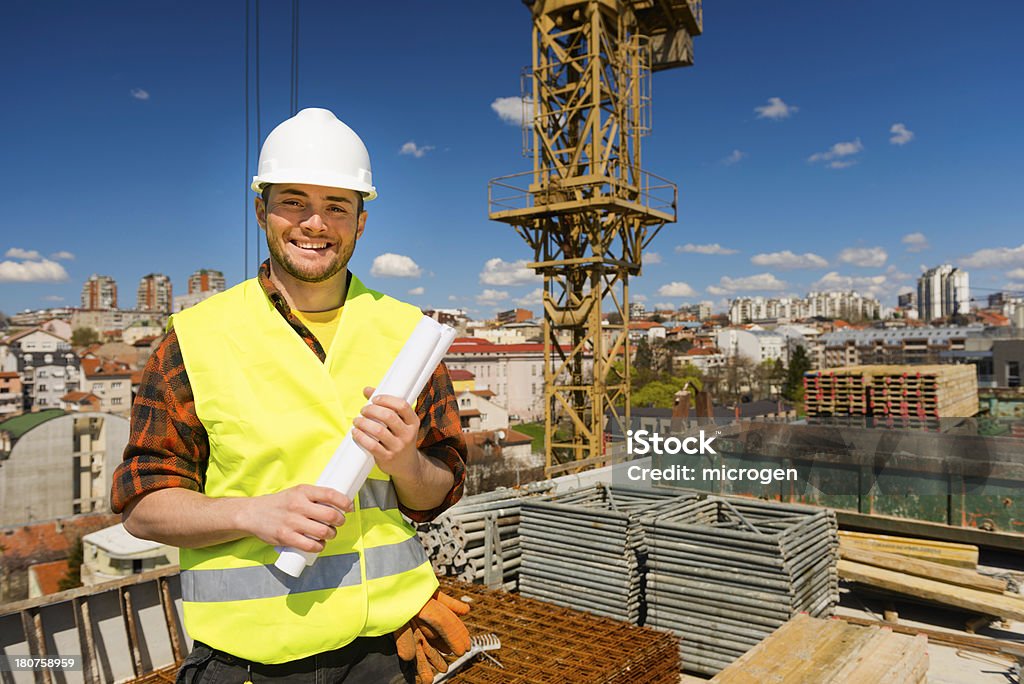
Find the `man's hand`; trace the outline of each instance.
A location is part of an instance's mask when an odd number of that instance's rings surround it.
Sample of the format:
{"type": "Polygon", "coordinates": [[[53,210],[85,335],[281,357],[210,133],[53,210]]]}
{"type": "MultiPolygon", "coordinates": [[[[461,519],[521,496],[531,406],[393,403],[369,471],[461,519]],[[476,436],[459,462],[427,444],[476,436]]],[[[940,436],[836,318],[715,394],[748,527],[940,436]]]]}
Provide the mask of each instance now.
{"type": "MultiPolygon", "coordinates": [[[[416,479],[420,478],[421,460],[416,448],[420,420],[408,402],[394,396],[380,395],[363,408],[360,415],[353,420],[353,440],[373,457],[380,470],[396,479],[416,479]]],[[[372,395],[374,388],[366,387],[363,394],[369,399],[372,395]]]]}
{"type": "Polygon", "coordinates": [[[304,551],[319,553],[324,549],[326,541],[337,536],[336,528],[345,522],[344,512],[354,511],[352,500],[333,488],[302,484],[272,494],[250,498],[240,513],[238,523],[239,528],[273,546],[285,546],[304,551]]]}

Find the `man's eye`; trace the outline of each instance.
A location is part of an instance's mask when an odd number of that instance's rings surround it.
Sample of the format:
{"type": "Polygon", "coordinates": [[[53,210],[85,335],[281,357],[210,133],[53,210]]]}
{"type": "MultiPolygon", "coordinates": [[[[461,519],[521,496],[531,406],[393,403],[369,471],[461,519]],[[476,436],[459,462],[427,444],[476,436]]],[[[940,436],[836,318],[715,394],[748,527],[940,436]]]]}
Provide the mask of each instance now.
{"type": "Polygon", "coordinates": [[[334,206],[329,208],[329,209],[332,213],[341,214],[347,213],[345,208],[337,206],[334,206]]]}

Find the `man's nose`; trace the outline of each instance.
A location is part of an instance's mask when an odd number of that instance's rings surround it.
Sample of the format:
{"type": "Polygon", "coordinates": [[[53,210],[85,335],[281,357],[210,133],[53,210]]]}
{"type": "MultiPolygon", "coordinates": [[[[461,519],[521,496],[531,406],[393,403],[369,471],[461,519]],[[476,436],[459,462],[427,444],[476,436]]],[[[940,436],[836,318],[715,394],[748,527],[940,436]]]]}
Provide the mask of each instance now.
{"type": "Polygon", "coordinates": [[[314,230],[324,230],[324,223],[320,213],[314,210],[299,224],[301,227],[305,227],[314,230]]]}

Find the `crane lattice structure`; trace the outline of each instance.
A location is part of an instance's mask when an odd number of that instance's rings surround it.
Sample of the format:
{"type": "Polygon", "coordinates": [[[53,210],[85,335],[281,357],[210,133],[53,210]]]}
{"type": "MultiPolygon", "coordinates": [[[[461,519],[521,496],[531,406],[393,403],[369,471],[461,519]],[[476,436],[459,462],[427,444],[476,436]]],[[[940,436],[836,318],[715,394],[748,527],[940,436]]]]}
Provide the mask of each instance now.
{"type": "Polygon", "coordinates": [[[651,72],[693,64],[692,39],[702,32],[702,0],[524,0],[533,16],[533,64],[524,81],[524,113],[531,126],[524,131],[526,154],[533,157],[533,171],[493,179],[489,186],[489,218],[512,225],[534,252],[531,265],[543,277],[546,443],[548,474],[605,463],[605,413],[609,413],[624,435],[630,420],[629,276],[640,274],[643,250],[665,224],[676,221],[677,191],[675,184],[641,169],[641,139],[651,127],[651,72]],[[608,321],[602,315],[604,302],[610,303],[608,321]]]}

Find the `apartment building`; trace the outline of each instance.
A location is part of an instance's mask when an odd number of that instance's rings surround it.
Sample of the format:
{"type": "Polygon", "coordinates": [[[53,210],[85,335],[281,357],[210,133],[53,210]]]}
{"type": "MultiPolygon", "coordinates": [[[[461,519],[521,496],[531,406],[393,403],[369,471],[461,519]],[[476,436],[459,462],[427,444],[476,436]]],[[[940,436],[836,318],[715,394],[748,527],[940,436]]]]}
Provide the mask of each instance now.
{"type": "Polygon", "coordinates": [[[919,318],[925,322],[958,314],[966,314],[970,312],[970,299],[969,274],[947,263],[927,271],[918,279],[917,302],[919,318]]]}

